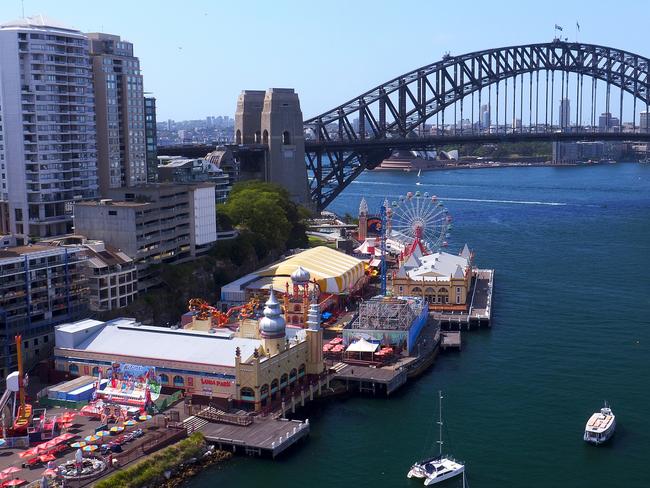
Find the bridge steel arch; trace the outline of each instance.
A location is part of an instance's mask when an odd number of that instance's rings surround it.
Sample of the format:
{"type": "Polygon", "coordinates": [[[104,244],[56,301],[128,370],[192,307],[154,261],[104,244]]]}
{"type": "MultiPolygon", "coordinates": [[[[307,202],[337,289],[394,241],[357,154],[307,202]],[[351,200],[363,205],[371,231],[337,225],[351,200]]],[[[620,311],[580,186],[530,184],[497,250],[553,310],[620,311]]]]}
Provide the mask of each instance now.
{"type": "MultiPolygon", "coordinates": [[[[490,49],[457,56],[446,56],[441,60],[397,77],[331,110],[305,121],[306,143],[306,162],[310,176],[311,198],[318,209],[324,208],[352,181],[366,169],[372,169],[391,153],[393,140],[395,148],[408,146],[404,139],[417,137],[416,133],[424,127],[425,122],[459,102],[462,109],[463,99],[493,85],[518,77],[528,73],[551,72],[575,73],[581,78],[586,76],[617,88],[629,94],[647,110],[650,103],[650,59],[627,51],[593,44],[572,43],[556,40],[552,42],[490,49]]],[[[549,128],[546,124],[547,139],[552,139],[553,121],[549,128]]],[[[432,144],[436,140],[440,143],[440,138],[430,138],[432,144]]],[[[414,147],[423,145],[413,140],[414,147]]]]}

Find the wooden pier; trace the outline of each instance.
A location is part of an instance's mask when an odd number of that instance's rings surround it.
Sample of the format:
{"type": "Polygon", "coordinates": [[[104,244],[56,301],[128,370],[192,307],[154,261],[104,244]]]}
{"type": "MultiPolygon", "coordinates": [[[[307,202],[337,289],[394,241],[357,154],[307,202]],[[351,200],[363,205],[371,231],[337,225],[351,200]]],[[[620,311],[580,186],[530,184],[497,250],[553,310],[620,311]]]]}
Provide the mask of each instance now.
{"type": "Polygon", "coordinates": [[[441,312],[435,311],[430,314],[436,319],[439,320],[442,328],[448,330],[460,330],[464,329],[469,330],[474,327],[491,326],[492,299],[494,280],[494,270],[488,269],[478,269],[471,290],[471,299],[468,312],[441,312]]]}
{"type": "Polygon", "coordinates": [[[457,331],[443,331],[441,335],[441,346],[442,350],[453,349],[461,350],[461,330],[457,331]]]}
{"type": "Polygon", "coordinates": [[[243,453],[250,456],[268,456],[274,458],[299,441],[309,435],[310,429],[309,420],[301,421],[297,420],[277,419],[270,416],[250,416],[251,422],[246,425],[238,425],[233,423],[210,422],[205,419],[206,415],[202,415],[203,422],[196,430],[201,432],[209,443],[213,443],[220,449],[230,450],[234,453],[243,453]]]}
{"type": "Polygon", "coordinates": [[[407,382],[407,372],[405,368],[399,368],[395,369],[383,367],[376,367],[360,365],[354,365],[343,363],[337,363],[334,367],[336,373],[333,379],[339,380],[345,383],[346,390],[354,389],[362,393],[384,393],[388,396],[407,382]]]}

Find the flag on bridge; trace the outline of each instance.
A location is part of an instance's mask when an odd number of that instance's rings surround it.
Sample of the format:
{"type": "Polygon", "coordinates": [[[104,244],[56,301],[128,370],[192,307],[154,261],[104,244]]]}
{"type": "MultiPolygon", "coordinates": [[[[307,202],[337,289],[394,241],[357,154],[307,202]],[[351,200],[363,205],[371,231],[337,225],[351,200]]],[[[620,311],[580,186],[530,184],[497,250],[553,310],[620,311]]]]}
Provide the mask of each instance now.
{"type": "Polygon", "coordinates": [[[579,25],[578,21],[576,21],[576,27],[579,32],[580,30],[580,23],[579,25]]]}
{"type": "Polygon", "coordinates": [[[555,23],[555,28],[556,30],[563,31],[563,28],[560,26],[556,24],[555,23]]]}

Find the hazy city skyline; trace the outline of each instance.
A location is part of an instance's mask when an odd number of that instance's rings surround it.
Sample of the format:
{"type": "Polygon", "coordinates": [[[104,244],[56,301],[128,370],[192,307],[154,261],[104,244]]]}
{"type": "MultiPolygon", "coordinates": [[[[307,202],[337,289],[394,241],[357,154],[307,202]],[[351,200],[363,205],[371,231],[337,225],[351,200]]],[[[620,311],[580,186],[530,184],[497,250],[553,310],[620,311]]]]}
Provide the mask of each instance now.
{"type": "MultiPolygon", "coordinates": [[[[290,2],[250,2],[245,10],[233,2],[190,1],[181,8],[173,2],[127,2],[123,0],[94,4],[92,9],[80,0],[53,3],[45,0],[24,0],[25,16],[43,14],[85,32],[102,32],[119,35],[134,44],[134,54],[140,58],[145,82],[144,89],[156,95],[159,121],[201,119],[210,114],[234,114],[237,95],[243,89],[265,89],[271,87],[293,87],[300,94],[304,117],[316,115],[400,74],[440,59],[447,51],[454,55],[472,51],[531,42],[544,42],[552,40],[554,24],[563,26],[562,37],[616,47],[644,55],[644,16],[634,15],[648,7],[643,1],[628,2],[602,16],[605,2],[548,2],[531,17],[529,11],[513,1],[504,1],[486,6],[480,2],[466,2],[463,9],[433,3],[412,1],[398,7],[392,4],[330,2],[321,6],[290,2]]],[[[5,22],[21,17],[20,0],[5,0],[0,7],[0,21],[5,22]]]]}

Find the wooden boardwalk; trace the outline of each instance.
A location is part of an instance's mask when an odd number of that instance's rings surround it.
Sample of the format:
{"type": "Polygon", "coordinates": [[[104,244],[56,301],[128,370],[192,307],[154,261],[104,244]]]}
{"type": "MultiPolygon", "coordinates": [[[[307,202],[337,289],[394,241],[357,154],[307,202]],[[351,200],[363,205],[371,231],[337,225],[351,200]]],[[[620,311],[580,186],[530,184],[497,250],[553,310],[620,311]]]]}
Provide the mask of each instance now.
{"type": "Polygon", "coordinates": [[[274,458],[292,445],[309,435],[310,429],[309,420],[301,421],[255,416],[253,422],[247,426],[209,422],[198,428],[210,443],[214,443],[221,449],[228,449],[234,453],[242,452],[248,455],[260,456],[266,454],[274,458]]]}
{"type": "Polygon", "coordinates": [[[488,269],[479,269],[471,290],[471,300],[468,312],[432,312],[431,315],[439,321],[444,329],[459,330],[464,328],[468,330],[473,326],[480,327],[484,325],[491,326],[492,299],[494,280],[494,270],[488,269]]]}

